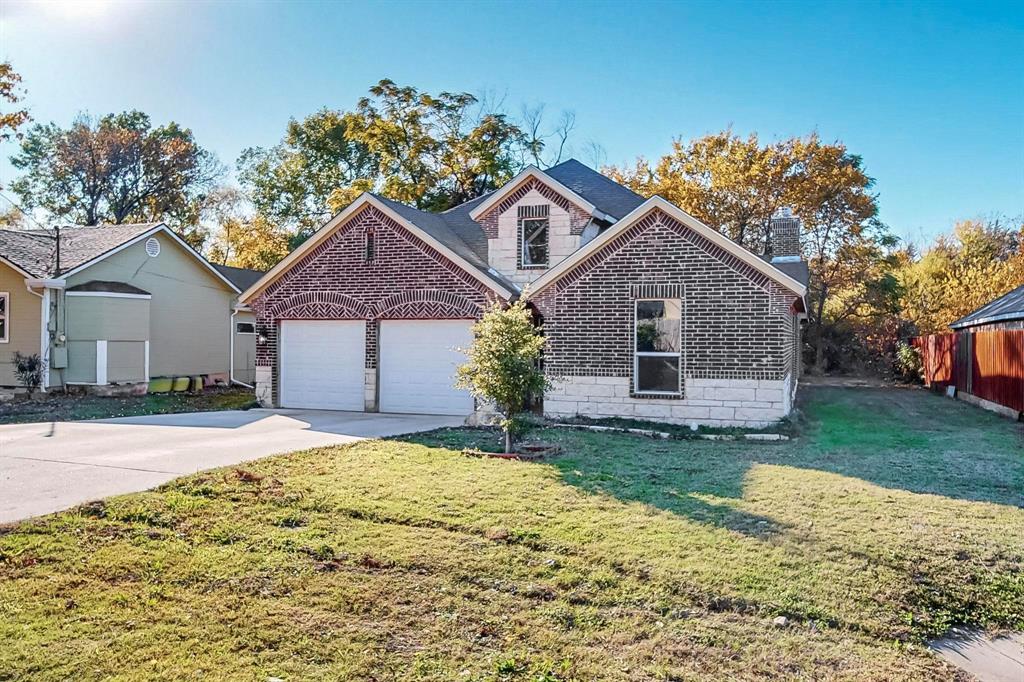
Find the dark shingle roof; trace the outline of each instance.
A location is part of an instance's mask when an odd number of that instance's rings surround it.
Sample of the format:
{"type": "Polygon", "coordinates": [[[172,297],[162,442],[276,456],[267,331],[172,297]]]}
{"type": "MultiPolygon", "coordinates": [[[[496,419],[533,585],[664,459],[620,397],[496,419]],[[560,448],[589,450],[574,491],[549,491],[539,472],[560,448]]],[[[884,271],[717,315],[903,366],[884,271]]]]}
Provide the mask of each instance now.
{"type": "Polygon", "coordinates": [[[809,270],[808,263],[802,259],[798,261],[784,261],[771,263],[774,267],[806,287],[809,282],[809,270]]]}
{"type": "Polygon", "coordinates": [[[212,264],[214,268],[240,290],[245,291],[258,281],[265,273],[261,271],[216,264],[212,264]]]}
{"type": "Polygon", "coordinates": [[[950,328],[957,329],[985,324],[991,322],[1024,319],[1024,284],[976,310],[968,315],[950,324],[950,328]]]}
{"type": "Polygon", "coordinates": [[[141,295],[150,295],[150,292],[129,284],[123,282],[111,281],[91,280],[82,284],[70,287],[65,291],[72,292],[94,292],[119,293],[141,295]]]}
{"type": "Polygon", "coordinates": [[[619,220],[632,211],[645,201],[643,197],[574,159],[570,159],[544,171],[548,175],[575,192],[591,203],[603,212],[619,220]]]}

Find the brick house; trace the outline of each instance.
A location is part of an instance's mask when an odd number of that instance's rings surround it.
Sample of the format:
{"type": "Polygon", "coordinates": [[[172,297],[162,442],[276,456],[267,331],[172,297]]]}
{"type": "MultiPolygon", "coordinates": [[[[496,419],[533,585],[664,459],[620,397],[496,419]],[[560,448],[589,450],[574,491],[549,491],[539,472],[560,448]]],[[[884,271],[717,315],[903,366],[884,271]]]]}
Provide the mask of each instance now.
{"type": "Polygon", "coordinates": [[[799,256],[799,222],[785,214],[772,221],[771,257],[755,255],[658,196],[647,200],[573,159],[546,170],[529,167],[499,190],[442,213],[428,213],[367,193],[335,217],[240,297],[257,315],[256,381],[258,397],[265,404],[286,407],[469,415],[475,407],[471,396],[452,387],[453,369],[471,340],[471,325],[491,302],[513,300],[529,285],[529,299],[543,322],[546,338],[545,367],[554,385],[543,401],[546,415],[625,416],[681,423],[754,426],[773,422],[789,414],[800,371],[800,320],[803,314],[808,269],[799,256]]]}

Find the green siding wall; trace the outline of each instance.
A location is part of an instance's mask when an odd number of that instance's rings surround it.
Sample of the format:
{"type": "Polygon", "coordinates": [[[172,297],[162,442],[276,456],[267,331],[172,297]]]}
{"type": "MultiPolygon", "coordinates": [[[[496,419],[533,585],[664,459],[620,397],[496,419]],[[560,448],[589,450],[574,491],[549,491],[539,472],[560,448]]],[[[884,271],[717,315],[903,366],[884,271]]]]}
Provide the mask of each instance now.
{"type": "MultiPolygon", "coordinates": [[[[256,334],[240,334],[236,332],[234,336],[235,351],[234,356],[234,378],[238,381],[251,385],[255,384],[255,376],[256,334]]],[[[250,323],[255,324],[255,315],[250,312],[240,312],[235,315],[236,329],[238,323],[250,323]]]]}
{"type": "Polygon", "coordinates": [[[90,296],[88,297],[65,295],[66,313],[66,333],[69,340],[98,340],[144,341],[149,339],[150,327],[150,301],[145,299],[136,299],[90,296]]]}
{"type": "Polygon", "coordinates": [[[146,254],[144,241],[135,244],[68,278],[69,287],[92,280],[120,281],[133,285],[151,293],[149,310],[150,376],[184,375],[228,373],[230,349],[233,335],[229,327],[230,309],[237,295],[227,285],[166,234],[157,234],[162,251],[154,259],[146,254]]]}
{"type": "Polygon", "coordinates": [[[107,379],[109,383],[131,383],[149,381],[145,375],[145,341],[112,341],[107,344],[107,379]]]}
{"type": "MultiPolygon", "coordinates": [[[[69,341],[67,345],[68,353],[68,366],[65,380],[69,383],[96,383],[96,341],[69,341]]],[[[51,376],[55,375],[56,371],[51,369],[51,376]]]]}

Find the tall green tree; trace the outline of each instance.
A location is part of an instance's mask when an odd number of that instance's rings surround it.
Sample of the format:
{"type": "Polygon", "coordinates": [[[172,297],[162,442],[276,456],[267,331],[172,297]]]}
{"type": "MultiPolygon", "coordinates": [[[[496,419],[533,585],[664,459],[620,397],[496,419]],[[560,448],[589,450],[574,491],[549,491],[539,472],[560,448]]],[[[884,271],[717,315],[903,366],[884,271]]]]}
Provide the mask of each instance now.
{"type": "Polygon", "coordinates": [[[83,225],[113,224],[162,220],[186,236],[198,224],[205,197],[223,171],[213,155],[199,146],[190,130],[172,122],[155,128],[147,115],[137,110],[105,116],[97,120],[81,116],[67,130],[54,123],[34,125],[25,135],[18,153],[10,159],[15,168],[23,172],[11,186],[26,209],[44,209],[55,218],[83,225]]]}
{"type": "Polygon", "coordinates": [[[562,158],[575,120],[567,113],[548,131],[541,107],[524,111],[525,128],[505,114],[498,103],[463,92],[426,93],[412,86],[401,86],[389,80],[381,80],[349,111],[324,109],[304,119],[289,121],[284,139],[272,148],[248,148],[238,160],[239,178],[258,215],[302,239],[334,213],[344,208],[363,191],[375,191],[386,197],[427,210],[440,211],[473,199],[502,185],[530,162],[541,164],[562,158]]]}
{"type": "Polygon", "coordinates": [[[803,250],[811,271],[808,341],[814,350],[814,365],[822,367],[827,336],[846,320],[866,314],[882,299],[891,300],[895,284],[885,266],[897,241],[877,219],[877,198],[872,192],[874,181],[865,173],[861,159],[839,142],[825,143],[815,134],[763,144],[755,134],[742,138],[728,130],[686,142],[674,141],[672,151],[653,164],[641,158],[630,168],[607,168],[604,172],[643,195],[659,194],[755,253],[770,253],[770,219],[782,207],[790,207],[801,220],[803,250]]]}
{"type": "Polygon", "coordinates": [[[274,147],[245,149],[238,161],[239,179],[258,215],[282,229],[295,232],[309,233],[330,217],[332,196],[337,204],[345,201],[337,194],[348,188],[371,189],[378,171],[378,160],[364,143],[351,137],[345,112],[323,109],[300,121],[295,119],[289,121],[284,138],[274,147]]]}

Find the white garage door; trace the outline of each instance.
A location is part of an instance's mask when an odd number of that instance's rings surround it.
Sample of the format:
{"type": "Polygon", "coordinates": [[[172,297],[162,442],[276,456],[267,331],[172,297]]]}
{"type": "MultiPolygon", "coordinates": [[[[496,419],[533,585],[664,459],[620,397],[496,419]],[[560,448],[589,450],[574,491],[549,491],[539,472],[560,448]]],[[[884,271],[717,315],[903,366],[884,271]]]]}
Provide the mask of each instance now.
{"type": "Polygon", "coordinates": [[[465,355],[454,349],[468,347],[472,341],[471,320],[383,320],[380,324],[380,393],[379,408],[381,412],[424,414],[468,415],[473,412],[474,403],[470,393],[453,388],[455,368],[466,360],[465,355]]]}
{"type": "Polygon", "coordinates": [[[287,320],[281,322],[280,357],[280,402],[282,407],[364,411],[365,321],[311,321],[287,320]]]}

